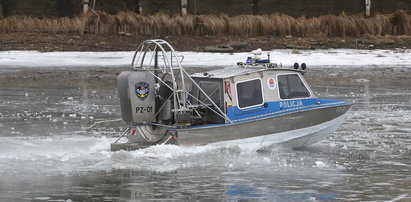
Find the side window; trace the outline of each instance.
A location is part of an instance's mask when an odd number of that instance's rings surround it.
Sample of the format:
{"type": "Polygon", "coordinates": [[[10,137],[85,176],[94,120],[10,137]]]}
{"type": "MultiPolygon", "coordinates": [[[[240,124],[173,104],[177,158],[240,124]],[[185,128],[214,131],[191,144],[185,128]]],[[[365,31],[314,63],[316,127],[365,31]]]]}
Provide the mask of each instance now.
{"type": "MultiPolygon", "coordinates": [[[[221,102],[220,90],[220,86],[218,82],[212,82],[200,81],[199,85],[202,90],[210,97],[213,102],[219,106],[220,106],[221,102]]],[[[207,98],[203,93],[199,92],[199,96],[198,99],[202,102],[206,104],[211,104],[210,100],[208,99],[207,98]]]]}
{"type": "Polygon", "coordinates": [[[252,80],[239,83],[236,84],[238,101],[239,108],[244,108],[246,107],[258,105],[263,103],[262,89],[261,85],[261,81],[259,79],[256,79],[252,80]]]}
{"type": "Polygon", "coordinates": [[[278,78],[278,84],[280,96],[281,99],[285,99],[302,98],[310,97],[310,94],[308,90],[300,78],[297,74],[290,74],[288,75],[279,75],[278,78]]]}

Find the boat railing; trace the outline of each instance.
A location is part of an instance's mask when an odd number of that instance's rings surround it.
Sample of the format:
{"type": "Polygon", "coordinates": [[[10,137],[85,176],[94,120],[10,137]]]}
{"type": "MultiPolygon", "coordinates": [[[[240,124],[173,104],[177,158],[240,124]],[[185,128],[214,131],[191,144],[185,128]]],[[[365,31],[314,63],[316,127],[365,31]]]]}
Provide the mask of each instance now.
{"type": "Polygon", "coordinates": [[[241,62],[237,62],[237,65],[242,68],[263,68],[267,69],[274,68],[282,67],[282,64],[273,63],[269,62],[254,62],[250,63],[246,62],[247,63],[241,62]]]}

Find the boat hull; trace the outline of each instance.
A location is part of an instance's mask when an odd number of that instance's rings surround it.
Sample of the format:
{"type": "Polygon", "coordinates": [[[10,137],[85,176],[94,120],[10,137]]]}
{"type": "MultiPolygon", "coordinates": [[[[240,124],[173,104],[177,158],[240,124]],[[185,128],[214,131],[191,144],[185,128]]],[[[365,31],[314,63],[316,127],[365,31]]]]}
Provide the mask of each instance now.
{"type": "Polygon", "coordinates": [[[178,145],[201,145],[213,143],[220,143],[224,144],[228,142],[237,143],[245,142],[257,144],[262,147],[267,147],[276,144],[281,144],[291,148],[295,148],[309,145],[324,139],[334,132],[343,121],[351,107],[352,103],[340,105],[313,109],[289,113],[241,123],[225,124],[212,127],[204,127],[188,129],[181,129],[177,131],[178,135],[178,145]]]}
{"type": "MultiPolygon", "coordinates": [[[[297,148],[313,144],[324,139],[337,130],[339,126],[344,120],[352,106],[351,102],[345,104],[306,109],[307,110],[296,111],[254,120],[228,124],[220,124],[208,125],[201,127],[178,129],[172,132],[173,136],[166,141],[158,144],[196,145],[215,144],[215,145],[240,144],[254,145],[260,149],[264,149],[274,146],[283,146],[289,148],[297,148]]],[[[116,143],[111,144],[111,151],[124,150],[129,150],[144,149],[157,143],[143,141],[138,142],[116,143]]]]}

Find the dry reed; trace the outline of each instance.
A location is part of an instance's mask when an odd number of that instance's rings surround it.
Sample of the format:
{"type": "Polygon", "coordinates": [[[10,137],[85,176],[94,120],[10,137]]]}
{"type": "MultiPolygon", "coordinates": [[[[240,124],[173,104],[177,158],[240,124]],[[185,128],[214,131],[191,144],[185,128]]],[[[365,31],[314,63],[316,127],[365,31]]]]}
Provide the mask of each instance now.
{"type": "Polygon", "coordinates": [[[261,15],[257,16],[251,15],[243,15],[230,17],[226,15],[203,15],[171,16],[165,13],[160,13],[149,16],[139,15],[132,12],[121,12],[115,15],[110,15],[103,12],[94,13],[90,12],[86,15],[80,17],[70,18],[50,18],[42,19],[34,17],[14,16],[0,19],[0,32],[40,32],[55,33],[59,32],[68,33],[80,33],[89,32],[97,34],[108,34],[129,33],[137,35],[151,35],[155,36],[164,35],[235,35],[247,37],[270,35],[281,36],[289,35],[296,36],[311,36],[318,35],[334,37],[356,37],[364,35],[411,35],[411,15],[401,10],[391,14],[376,14],[370,17],[365,17],[362,15],[347,15],[343,13],[337,16],[331,15],[310,18],[302,17],[296,18],[282,14],[261,15]]]}

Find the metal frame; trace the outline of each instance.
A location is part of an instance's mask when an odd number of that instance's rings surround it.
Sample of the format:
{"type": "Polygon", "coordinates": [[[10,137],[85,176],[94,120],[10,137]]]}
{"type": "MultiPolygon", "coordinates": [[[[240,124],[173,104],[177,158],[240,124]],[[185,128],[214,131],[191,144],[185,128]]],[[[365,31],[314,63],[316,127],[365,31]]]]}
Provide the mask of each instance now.
{"type": "MultiPolygon", "coordinates": [[[[155,39],[142,42],[136,50],[134,54],[131,66],[131,71],[146,71],[153,75],[157,80],[173,91],[172,97],[173,95],[174,106],[173,110],[176,123],[178,126],[177,113],[190,110],[190,104],[187,98],[188,96],[195,98],[190,94],[186,88],[185,78],[187,78],[199,89],[215,108],[215,110],[205,104],[205,106],[230,123],[233,123],[227,116],[200,87],[182,67],[181,63],[184,57],[177,55],[173,47],[167,42],[161,39],[155,39]],[[155,73],[160,70],[163,74],[167,73],[171,75],[173,86],[168,85],[155,73]],[[181,82],[181,86],[177,85],[178,81],[181,82]]],[[[163,109],[163,106],[159,107],[163,109]]]]}

